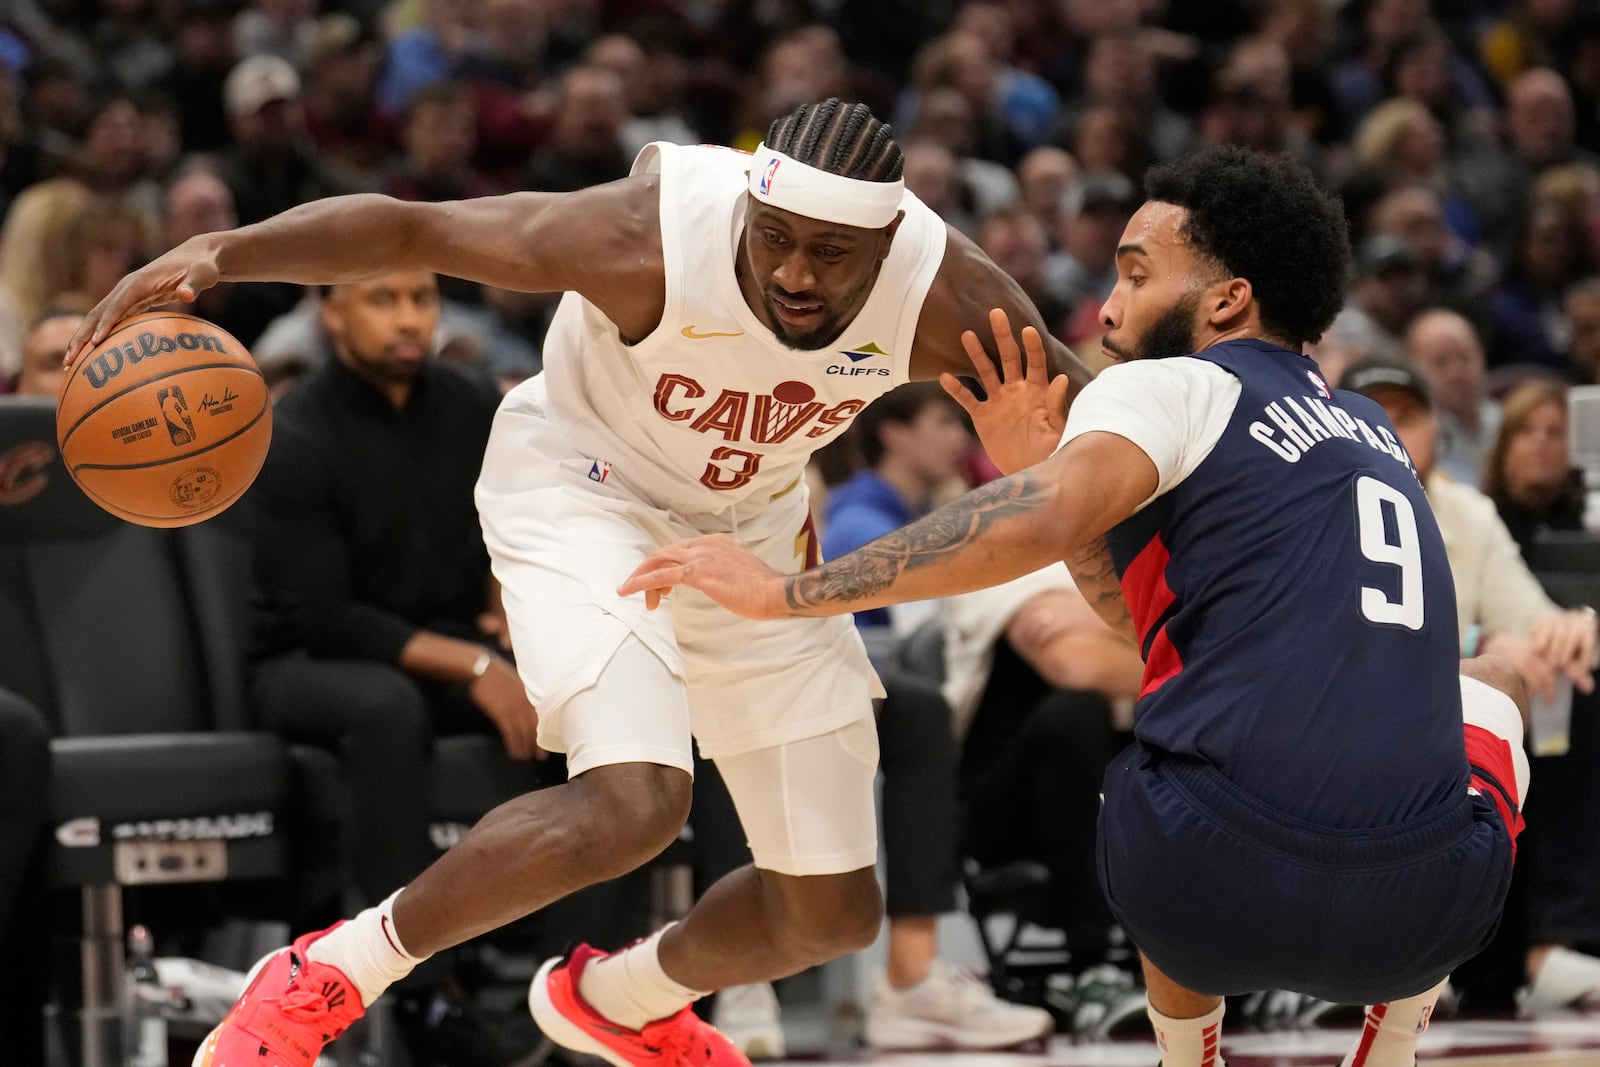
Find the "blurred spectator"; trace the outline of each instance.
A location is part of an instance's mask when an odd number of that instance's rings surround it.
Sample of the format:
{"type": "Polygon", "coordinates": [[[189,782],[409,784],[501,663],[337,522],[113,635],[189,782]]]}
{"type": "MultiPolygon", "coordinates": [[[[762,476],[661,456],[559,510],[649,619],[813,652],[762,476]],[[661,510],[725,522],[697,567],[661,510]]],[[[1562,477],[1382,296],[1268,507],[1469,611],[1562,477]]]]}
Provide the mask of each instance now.
{"type": "Polygon", "coordinates": [[[143,94],[134,100],[138,115],[139,123],[138,140],[143,176],[156,183],[163,183],[170,177],[183,153],[181,118],[175,102],[155,90],[143,94]]]}
{"type": "Polygon", "coordinates": [[[102,100],[89,112],[79,160],[78,176],[90,187],[102,192],[127,193],[145,174],[145,162],[141,147],[142,124],[139,112],[131,97],[115,94],[102,100]]]}
{"type": "Polygon", "coordinates": [[[966,0],[958,11],[953,28],[959,34],[968,35],[982,42],[994,67],[993,85],[989,95],[990,108],[985,108],[983,98],[968,92],[969,97],[979,115],[997,114],[1016,149],[1001,161],[1011,166],[1028,150],[1047,140],[1058,119],[1060,100],[1054,88],[1040,76],[1016,66],[1016,33],[1010,5],[999,0],[966,0]]]}
{"type": "MultiPolygon", "coordinates": [[[[1040,919],[1066,930],[1071,972],[1081,974],[1104,965],[1118,938],[1098,880],[1094,844],[1104,766],[1131,740],[1132,704],[1141,684],[1144,666],[1133,644],[1109,630],[1079,593],[1065,567],[1057,565],[999,586],[948,599],[944,604],[946,678],[944,692],[954,711],[961,745],[962,851],[990,870],[1023,859],[1041,863],[1048,869],[1047,914],[1040,919]]],[[[1134,996],[1132,1007],[1142,1014],[1143,1000],[1134,996]]]]}
{"type": "Polygon", "coordinates": [[[1347,368],[1366,359],[1378,358],[1392,362],[1404,358],[1404,349],[1398,341],[1379,329],[1367,315],[1358,308],[1346,306],[1338,315],[1319,341],[1307,352],[1316,362],[1325,381],[1332,387],[1338,387],[1347,368]]]}
{"type": "Polygon", "coordinates": [[[154,86],[178,107],[184,150],[212,152],[226,146],[230,138],[229,113],[224,104],[224,84],[237,59],[231,23],[243,0],[178,0],[181,10],[176,27],[174,64],[154,86]]]}
{"type": "Polygon", "coordinates": [[[1334,30],[1334,13],[1330,6],[1321,0],[1268,0],[1259,7],[1258,30],[1262,37],[1276,42],[1291,62],[1291,90],[1296,123],[1321,144],[1326,145],[1342,140],[1346,129],[1345,118],[1339,107],[1326,61],[1334,30]]]}
{"type": "MultiPolygon", "coordinates": [[[[828,499],[822,548],[823,558],[837,558],[933,510],[936,494],[958,479],[971,439],[961,408],[935,381],[904,385],[879,398],[857,417],[851,432],[855,436],[862,465],[849,480],[833,488],[828,499]]],[[[878,663],[886,662],[893,640],[910,632],[934,613],[934,605],[918,603],[861,612],[854,617],[878,663]]]]}
{"type": "MultiPolygon", "coordinates": [[[[239,224],[231,192],[213,168],[200,162],[179,173],[167,187],[163,201],[163,247],[170,249],[197,235],[233,229],[239,224]]],[[[193,304],[178,307],[217,324],[248,346],[252,346],[269,323],[292,308],[300,296],[298,287],[281,283],[256,283],[240,284],[223,282],[204,290],[193,304]]]]}
{"type": "Polygon", "coordinates": [[[1206,139],[1216,143],[1239,144],[1291,155],[1315,173],[1323,173],[1323,160],[1317,144],[1295,121],[1293,102],[1292,71],[1288,57],[1281,45],[1269,38],[1257,36],[1242,39],[1233,46],[1218,76],[1223,85],[1230,87],[1249,105],[1243,107],[1248,117],[1240,136],[1218,139],[1214,133],[1206,139]]]}
{"type": "Polygon", "coordinates": [[[927,42],[917,53],[914,87],[903,95],[896,111],[896,127],[907,127],[922,95],[938,89],[954,89],[966,98],[976,119],[980,138],[974,149],[974,155],[1011,166],[1029,149],[1036,146],[1044,137],[1024,138],[1004,120],[1002,99],[1004,72],[981,37],[973,33],[953,31],[927,42]]]}
{"type": "Polygon", "coordinates": [[[762,56],[742,99],[737,120],[738,132],[730,143],[737,148],[753,152],[772,121],[806,103],[835,96],[846,98],[851,95],[847,67],[841,53],[829,48],[817,36],[798,32],[790,32],[773,41],[762,56]]]}
{"type": "Polygon", "coordinates": [[[1459,482],[1476,487],[1482,486],[1489,448],[1499,429],[1500,408],[1489,398],[1486,383],[1486,360],[1479,334],[1465,317],[1449,309],[1433,309],[1420,314],[1407,331],[1405,344],[1411,360],[1421,374],[1435,403],[1438,431],[1435,449],[1435,467],[1459,482]]]}
{"type": "Polygon", "coordinates": [[[24,340],[22,365],[13,384],[12,393],[25,396],[58,397],[66,379],[63,363],[69,341],[83,318],[83,312],[51,307],[44,311],[28,332],[24,340]]]}
{"type": "Polygon", "coordinates": [[[387,157],[393,137],[392,124],[374,103],[381,49],[352,16],[334,13],[321,19],[307,57],[303,112],[305,129],[321,160],[348,185],[373,185],[387,157]]]}
{"type": "Polygon", "coordinates": [[[561,75],[554,113],[554,124],[548,139],[535,152],[528,168],[528,188],[556,192],[569,191],[622,178],[628,174],[633,159],[624,154],[621,137],[628,111],[621,78],[613,70],[592,66],[578,66],[561,75]]]}
{"type": "MultiPolygon", "coordinates": [[[[1429,0],[1371,0],[1363,6],[1360,30],[1362,38],[1359,55],[1337,67],[1335,73],[1336,92],[1349,120],[1356,121],[1382,99],[1384,69],[1391,55],[1402,42],[1420,35],[1432,27],[1429,0]]],[[[1454,86],[1454,96],[1462,107],[1493,107],[1493,97],[1487,85],[1474,66],[1460,55],[1452,53],[1449,62],[1449,77],[1454,86]]]]}
{"type": "Polygon", "coordinates": [[[45,54],[35,58],[24,71],[23,82],[22,120],[29,130],[39,158],[38,169],[42,176],[52,175],[69,162],[78,147],[77,135],[88,107],[88,88],[83,77],[72,63],[60,56],[45,54]]]}
{"type": "Polygon", "coordinates": [[[1530,382],[1514,390],[1504,401],[1500,428],[1489,455],[1484,488],[1518,545],[1530,545],[1538,531],[1545,529],[1572,531],[1582,530],[1584,504],[1581,484],[1571,466],[1568,448],[1568,417],[1566,389],[1557,382],[1530,382]]]}
{"type": "Polygon", "coordinates": [[[1044,228],[1051,250],[1057,248],[1060,209],[1064,193],[1078,173],[1077,161],[1065,150],[1052,146],[1043,146],[1028,153],[1020,162],[1017,169],[1020,194],[1023,203],[1044,228]]]}
{"type": "Polygon", "coordinates": [[[1166,106],[1158,94],[1155,60],[1143,30],[1131,27],[1097,36],[1089,43],[1083,72],[1084,92],[1063,114],[1057,133],[1058,141],[1075,127],[1084,108],[1099,103],[1116,104],[1139,116],[1142,124],[1140,157],[1154,161],[1166,161],[1177,157],[1192,144],[1194,133],[1190,123],[1166,106]]]}
{"type": "Polygon", "coordinates": [[[1504,656],[1514,664],[1533,695],[1553,700],[1558,678],[1565,676],[1583,693],[1593,689],[1591,662],[1595,651],[1594,616],[1581,612],[1563,612],[1548,598],[1523,561],[1515,541],[1487,495],[1471,485],[1455,481],[1436,468],[1437,422],[1428,389],[1418,372],[1402,364],[1365,363],[1348,368],[1341,387],[1366,395],[1383,406],[1425,487],[1444,536],[1457,594],[1457,609],[1465,656],[1488,653],[1504,656]],[[1587,640],[1555,639],[1557,633],[1587,640]]]}
{"type": "Polygon", "coordinates": [[[66,288],[67,233],[94,194],[74,179],[58,178],[29,187],[14,199],[0,228],[0,374],[10,378],[20,366],[22,338],[28,325],[40,314],[47,302],[66,288]]]}
{"type": "Polygon", "coordinates": [[[259,55],[273,55],[300,69],[304,69],[317,40],[318,30],[315,17],[319,0],[250,0],[249,6],[237,15],[233,25],[236,53],[241,59],[259,55]]]}
{"type": "Polygon", "coordinates": [[[961,173],[959,160],[946,146],[932,141],[920,141],[905,145],[903,175],[907,190],[913,193],[948,224],[970,238],[977,237],[977,214],[973,196],[961,173]]]}
{"type": "Polygon", "coordinates": [[[1435,185],[1414,180],[1398,180],[1389,184],[1353,228],[1363,236],[1370,234],[1395,236],[1410,245],[1427,280],[1427,301],[1462,310],[1482,310],[1476,304],[1495,280],[1497,271],[1492,257],[1464,242],[1447,220],[1446,202],[1435,185]]]}
{"type": "Polygon", "coordinates": [[[128,198],[100,195],[90,200],[74,218],[66,231],[61,289],[49,295],[53,300],[68,292],[91,305],[104,297],[126,275],[154,256],[157,242],[156,222],[150,214],[128,198]]]}
{"type": "Polygon", "coordinates": [[[470,39],[470,45],[454,67],[455,75],[469,82],[485,83],[511,93],[528,93],[540,89],[549,72],[546,62],[548,31],[544,6],[536,0],[479,0],[477,10],[478,33],[470,39]]]}
{"type": "Polygon", "coordinates": [[[1572,0],[1512,0],[1503,18],[1491,25],[1483,32],[1479,46],[1484,68],[1504,87],[1510,87],[1518,75],[1534,67],[1553,66],[1568,53],[1569,33],[1574,27],[1579,6],[1572,0]]]}
{"type": "Polygon", "coordinates": [[[1546,68],[1534,68],[1518,76],[1509,87],[1505,118],[1507,150],[1494,160],[1474,160],[1473,168],[1459,167],[1456,172],[1483,223],[1485,238],[1492,246],[1509,248],[1508,258],[1516,257],[1515,239],[1526,214],[1529,194],[1538,175],[1549,167],[1576,161],[1593,165],[1600,159],[1577,147],[1574,103],[1568,86],[1558,73],[1546,68]]]}
{"type": "Polygon", "coordinates": [[[418,87],[450,76],[466,54],[472,35],[472,16],[473,0],[425,0],[423,25],[399,33],[390,41],[384,57],[377,93],[378,106],[392,117],[402,112],[411,95],[418,87]]]}
{"type": "Polygon", "coordinates": [[[413,271],[334,289],[322,310],[337,355],[300,380],[277,404],[270,454],[249,499],[261,594],[252,689],[264,726],[299,740],[324,745],[341,754],[355,812],[353,869],[360,888],[377,901],[394,881],[415,875],[432,855],[422,797],[416,790],[390,790],[393,781],[421,782],[433,732],[499,731],[513,756],[532,756],[532,713],[514,669],[496,649],[499,626],[484,622],[497,603],[471,495],[498,395],[467,374],[432,357],[439,298],[434,276],[413,271]]]}
{"type": "Polygon", "coordinates": [[[1364,314],[1389,342],[1398,344],[1413,318],[1421,308],[1427,292],[1427,280],[1415,251],[1406,240],[1385,234],[1377,234],[1366,239],[1358,246],[1354,263],[1355,277],[1350,289],[1347,306],[1364,314]]]}
{"type": "Polygon", "coordinates": [[[1490,141],[1498,135],[1498,120],[1488,98],[1466,103],[1458,98],[1458,81],[1451,75],[1455,47],[1450,37],[1435,25],[1431,25],[1396,42],[1385,65],[1383,76],[1384,91],[1391,97],[1412,100],[1422,104],[1444,125],[1448,141],[1453,144],[1490,141]]]}
{"type": "Polygon", "coordinates": [[[1134,184],[1118,172],[1092,172],[1085,170],[1069,185],[1062,199],[1058,232],[1061,250],[1050,258],[1047,277],[1050,294],[1067,307],[1068,344],[1089,333],[1099,334],[1098,312],[1116,282],[1115,251],[1131,216],[1142,201],[1134,184]]]}
{"type": "Polygon", "coordinates": [[[693,144],[700,140],[680,109],[682,84],[681,69],[676,69],[669,52],[648,53],[633,37],[622,34],[610,34],[597,39],[586,52],[586,62],[615,72],[622,79],[629,115],[620,135],[625,155],[631,159],[647,144],[657,140],[680,144],[693,144]]]}
{"type": "MultiPolygon", "coordinates": [[[[889,944],[886,976],[876,983],[865,1021],[868,1044],[878,1047],[937,1047],[934,1036],[942,1028],[958,1047],[1003,1047],[1047,1033],[1053,1024],[1046,1013],[999,1002],[986,986],[961,987],[951,967],[938,961],[937,915],[954,909],[956,842],[956,769],[950,712],[935,689],[891,670],[893,641],[936,616],[937,605],[913,603],[858,613],[855,619],[890,692],[878,718],[880,743],[884,758],[884,838],[890,864],[888,887],[889,944]],[[920,1016],[930,1016],[934,1024],[918,1035],[920,1016]]],[[[904,385],[872,402],[852,427],[864,466],[829,494],[822,548],[824,559],[843,555],[900,527],[933,509],[936,494],[958,479],[971,439],[962,410],[936,382],[904,385]]]]}
{"type": "MultiPolygon", "coordinates": [[[[1489,497],[1434,470],[1435,427],[1429,392],[1419,376],[1402,365],[1367,364],[1349,369],[1344,386],[1369,396],[1385,408],[1424,485],[1444,538],[1457,596],[1457,610],[1464,656],[1486,653],[1502,656],[1514,663],[1535,699],[1553,701],[1559,678],[1575,687],[1573,720],[1585,724],[1572,731],[1560,757],[1537,760],[1533,773],[1546,772],[1544,810],[1562,817],[1540,820],[1531,809],[1519,859],[1519,894],[1508,903],[1509,926],[1518,931],[1519,980],[1528,983],[1519,1006],[1532,1013],[1563,1009],[1600,995],[1600,959],[1570,950],[1573,943],[1600,944],[1600,901],[1592,833],[1600,819],[1595,786],[1600,737],[1586,724],[1599,709],[1592,706],[1596,629],[1593,609],[1563,611],[1549,599],[1523,560],[1518,546],[1489,497]]],[[[1536,723],[1528,738],[1532,756],[1542,756],[1544,728],[1536,723]]],[[[1495,457],[1505,455],[1497,442],[1495,457]]]]}
{"type": "Polygon", "coordinates": [[[1068,305],[1050,290],[1047,277],[1049,247],[1047,231],[1037,218],[1019,203],[987,215],[980,225],[977,242],[984,252],[1021,287],[1038,310],[1047,329],[1054,333],[1060,330],[1068,312],[1068,305]]]}
{"type": "Polygon", "coordinates": [[[256,222],[307,201],[348,191],[314,155],[304,129],[300,80],[292,67],[276,56],[262,55],[241,61],[228,76],[225,93],[234,141],[233,146],[221,156],[221,172],[233,194],[241,225],[256,222]]]}
{"type": "Polygon", "coordinates": [[[1082,172],[1117,172],[1133,180],[1141,180],[1148,161],[1140,129],[1139,117],[1118,103],[1096,103],[1082,109],[1075,117],[1065,145],[1077,160],[1082,172]]]}
{"type": "Polygon", "coordinates": [[[1568,287],[1597,269],[1584,219],[1555,200],[1535,203],[1528,210],[1501,281],[1489,295],[1496,328],[1489,361],[1495,366],[1532,363],[1563,370],[1568,343],[1561,307],[1568,287]]]}
{"type": "Polygon", "coordinates": [[[1575,384],[1600,385],[1600,277],[1591,276],[1577,282],[1569,289],[1564,304],[1569,330],[1570,369],[1575,384]]]}
{"type": "Polygon", "coordinates": [[[13,196],[39,179],[41,162],[37,141],[25,121],[19,98],[20,80],[0,62],[0,218],[4,214],[13,196]]]}
{"type": "Polygon", "coordinates": [[[1445,186],[1446,145],[1442,128],[1438,121],[1424,105],[1410,99],[1395,99],[1383,103],[1366,115],[1356,130],[1352,146],[1353,161],[1356,166],[1376,171],[1389,171],[1401,179],[1424,184],[1443,190],[1445,186]]]}
{"type": "Polygon", "coordinates": [[[0,981],[0,1028],[7,1036],[8,1055],[18,1063],[45,1063],[44,1003],[51,984],[47,980],[50,958],[49,924],[39,920],[49,909],[42,852],[48,829],[51,772],[50,727],[43,715],[31,704],[7,690],[0,690],[0,949],[11,963],[0,981]]]}
{"type": "Polygon", "coordinates": [[[902,145],[923,141],[938,142],[954,155],[961,181],[975,214],[980,217],[1015,201],[1019,194],[1018,179],[1009,167],[973,155],[978,139],[976,117],[967,98],[954,89],[936,89],[920,95],[910,127],[901,140],[902,145]]]}
{"type": "Polygon", "coordinates": [[[438,201],[463,199],[487,195],[493,191],[484,177],[472,168],[476,118],[472,98],[465,88],[453,81],[441,81],[419,87],[409,98],[399,127],[404,156],[384,180],[381,191],[400,199],[418,201],[438,201]]]}

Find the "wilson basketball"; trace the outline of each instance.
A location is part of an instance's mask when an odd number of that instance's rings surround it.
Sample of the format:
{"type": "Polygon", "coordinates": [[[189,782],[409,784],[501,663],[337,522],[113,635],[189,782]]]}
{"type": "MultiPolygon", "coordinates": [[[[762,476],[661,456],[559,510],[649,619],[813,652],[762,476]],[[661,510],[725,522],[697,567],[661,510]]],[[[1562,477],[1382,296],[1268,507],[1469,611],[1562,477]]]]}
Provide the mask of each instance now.
{"type": "Polygon", "coordinates": [[[155,528],[191,525],[223,511],[239,498],[254,480],[266,458],[271,432],[270,392],[251,354],[234,337],[208,321],[188,315],[156,311],[129,317],[75,364],[57,405],[57,438],[63,461],[73,480],[103,509],[133,523],[155,528]]]}

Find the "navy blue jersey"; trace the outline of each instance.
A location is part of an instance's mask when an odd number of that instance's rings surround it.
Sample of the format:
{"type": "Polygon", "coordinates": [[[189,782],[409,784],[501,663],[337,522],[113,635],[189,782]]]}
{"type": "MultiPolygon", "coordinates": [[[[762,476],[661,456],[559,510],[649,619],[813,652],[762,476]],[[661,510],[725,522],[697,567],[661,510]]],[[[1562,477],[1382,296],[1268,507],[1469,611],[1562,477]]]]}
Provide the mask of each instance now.
{"type": "Polygon", "coordinates": [[[1242,339],[1194,354],[1239,378],[1242,394],[1214,450],[1180,483],[1108,533],[1108,541],[1147,664],[1134,719],[1137,738],[1159,751],[1204,759],[1246,793],[1280,812],[1329,829],[1389,827],[1461,796],[1466,784],[1454,590],[1443,542],[1421,485],[1382,408],[1355,393],[1327,391],[1311,360],[1260,341],[1242,339]]]}

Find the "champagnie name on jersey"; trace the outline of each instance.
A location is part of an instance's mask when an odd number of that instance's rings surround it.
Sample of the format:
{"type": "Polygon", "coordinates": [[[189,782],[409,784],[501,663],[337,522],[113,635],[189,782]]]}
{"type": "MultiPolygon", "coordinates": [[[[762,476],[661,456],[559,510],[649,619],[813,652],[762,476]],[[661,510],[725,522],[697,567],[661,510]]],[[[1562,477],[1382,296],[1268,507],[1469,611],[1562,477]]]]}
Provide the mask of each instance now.
{"type": "Polygon", "coordinates": [[[1287,396],[1266,405],[1263,411],[1264,420],[1252,421],[1247,430],[1253,438],[1286,462],[1294,463],[1321,442],[1332,440],[1361,441],[1401,462],[1415,474],[1415,469],[1406,451],[1387,426],[1370,424],[1361,418],[1351,415],[1330,398],[1287,396]]]}

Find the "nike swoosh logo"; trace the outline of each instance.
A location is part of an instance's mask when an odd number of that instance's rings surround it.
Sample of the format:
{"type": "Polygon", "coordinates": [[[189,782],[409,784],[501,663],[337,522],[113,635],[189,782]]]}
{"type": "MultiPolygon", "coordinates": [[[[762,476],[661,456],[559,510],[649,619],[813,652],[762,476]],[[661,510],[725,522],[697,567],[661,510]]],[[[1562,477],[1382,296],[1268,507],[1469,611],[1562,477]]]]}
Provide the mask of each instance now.
{"type": "Polygon", "coordinates": [[[701,333],[696,331],[692,325],[681,328],[681,333],[685,338],[699,340],[697,339],[727,338],[743,336],[743,331],[735,332],[718,332],[714,331],[701,333]]]}

